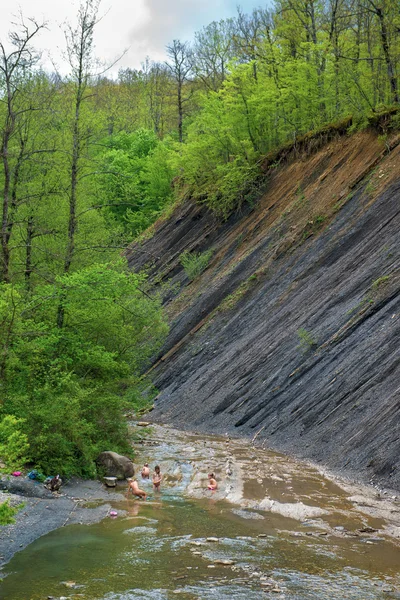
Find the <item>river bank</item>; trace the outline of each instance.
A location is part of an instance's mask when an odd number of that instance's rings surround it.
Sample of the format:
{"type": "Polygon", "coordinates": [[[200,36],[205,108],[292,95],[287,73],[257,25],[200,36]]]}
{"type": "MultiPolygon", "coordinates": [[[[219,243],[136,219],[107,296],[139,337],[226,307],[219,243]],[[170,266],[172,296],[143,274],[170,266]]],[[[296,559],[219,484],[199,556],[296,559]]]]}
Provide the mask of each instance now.
{"type": "MultiPolygon", "coordinates": [[[[45,489],[43,485],[25,478],[7,478],[3,477],[0,481],[0,503],[8,499],[13,507],[23,504],[23,508],[18,512],[15,518],[15,524],[0,527],[0,567],[7,563],[16,552],[20,551],[40,537],[54,530],[70,524],[81,524],[86,525],[100,521],[108,515],[112,501],[118,500],[121,495],[105,487],[100,481],[90,481],[74,478],[61,488],[61,493],[53,493],[45,489]]],[[[126,489],[126,482],[123,482],[123,488],[126,489]]]]}
{"type": "MultiPolygon", "coordinates": [[[[249,441],[178,431],[168,427],[154,426],[150,435],[139,447],[135,467],[137,472],[143,462],[160,463],[164,476],[162,498],[165,494],[222,507],[238,518],[250,523],[277,522],[276,526],[284,537],[335,545],[357,544],[364,549],[371,546],[368,551],[391,564],[394,556],[393,549],[400,544],[400,504],[398,500],[371,487],[351,484],[318,470],[313,466],[278,453],[252,446],[249,441]],[[216,492],[208,492],[206,483],[208,471],[214,471],[220,487],[216,492]]],[[[49,493],[42,485],[29,481],[14,480],[7,482],[1,481],[0,487],[8,487],[13,505],[23,500],[25,507],[18,513],[16,524],[2,527],[0,531],[0,559],[3,566],[18,552],[45,534],[68,525],[89,525],[105,519],[112,508],[116,508],[119,516],[128,515],[132,507],[124,501],[125,481],[116,489],[108,489],[101,482],[74,480],[61,488],[61,495],[49,493]]],[[[137,510],[146,505],[139,502],[137,510]]],[[[151,484],[144,482],[148,487],[151,494],[151,484]]]]}

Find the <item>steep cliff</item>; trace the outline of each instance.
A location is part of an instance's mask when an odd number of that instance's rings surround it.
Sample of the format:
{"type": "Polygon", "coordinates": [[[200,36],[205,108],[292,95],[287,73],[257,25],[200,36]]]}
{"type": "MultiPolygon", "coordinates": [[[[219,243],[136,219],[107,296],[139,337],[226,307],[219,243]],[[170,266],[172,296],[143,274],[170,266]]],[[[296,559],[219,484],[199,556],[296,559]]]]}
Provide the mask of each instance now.
{"type": "Polygon", "coordinates": [[[160,392],[152,415],[157,420],[192,429],[248,436],[267,446],[305,457],[366,480],[373,480],[393,488],[400,489],[400,345],[400,262],[400,144],[395,134],[382,138],[373,129],[351,136],[338,134],[323,144],[311,142],[278,157],[275,165],[266,160],[257,199],[222,223],[203,206],[187,201],[176,208],[171,217],[155,225],[153,237],[128,249],[128,260],[133,269],[147,268],[152,282],[164,296],[165,307],[171,323],[171,332],[161,354],[154,361],[151,375],[160,392]],[[183,251],[214,251],[206,270],[190,283],[179,260],[183,251]]]}

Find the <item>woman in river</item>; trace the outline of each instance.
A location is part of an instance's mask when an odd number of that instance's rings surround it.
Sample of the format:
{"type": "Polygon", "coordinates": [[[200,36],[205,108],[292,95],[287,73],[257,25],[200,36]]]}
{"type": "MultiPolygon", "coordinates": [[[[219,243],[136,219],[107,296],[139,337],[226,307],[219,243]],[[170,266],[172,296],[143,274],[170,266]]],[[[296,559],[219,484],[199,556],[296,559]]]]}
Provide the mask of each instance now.
{"type": "Polygon", "coordinates": [[[133,495],[144,499],[142,500],[146,500],[147,495],[145,491],[141,490],[138,485],[137,480],[135,479],[129,478],[131,479],[128,479],[129,484],[128,487],[127,496],[129,496],[130,491],[133,495]]]}
{"type": "Polygon", "coordinates": [[[208,490],[215,491],[218,487],[217,481],[216,481],[214,473],[209,473],[208,476],[208,490]]]}
{"type": "Polygon", "coordinates": [[[157,464],[155,467],[154,473],[152,478],[154,490],[157,491],[159,491],[161,482],[162,480],[162,475],[160,471],[160,468],[157,464]]]}

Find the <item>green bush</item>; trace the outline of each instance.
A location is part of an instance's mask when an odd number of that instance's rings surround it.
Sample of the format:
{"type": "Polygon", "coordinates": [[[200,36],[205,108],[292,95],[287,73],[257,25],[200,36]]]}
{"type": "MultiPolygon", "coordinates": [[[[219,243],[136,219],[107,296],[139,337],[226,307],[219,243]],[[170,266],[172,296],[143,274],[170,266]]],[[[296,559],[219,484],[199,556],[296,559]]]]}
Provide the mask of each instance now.
{"type": "Polygon", "coordinates": [[[0,526],[5,525],[11,524],[15,523],[15,519],[12,517],[25,505],[21,504],[15,507],[10,507],[8,499],[6,502],[0,503],[0,526]]]}
{"type": "Polygon", "coordinates": [[[22,467],[29,459],[30,449],[27,436],[22,430],[25,420],[23,419],[18,419],[12,415],[6,415],[0,422],[0,455],[9,469],[17,469],[22,467]]]}
{"type": "Polygon", "coordinates": [[[186,251],[180,256],[180,261],[184,269],[186,274],[190,281],[192,281],[202,273],[206,268],[210,260],[213,253],[212,250],[201,253],[190,253],[186,251]]]}

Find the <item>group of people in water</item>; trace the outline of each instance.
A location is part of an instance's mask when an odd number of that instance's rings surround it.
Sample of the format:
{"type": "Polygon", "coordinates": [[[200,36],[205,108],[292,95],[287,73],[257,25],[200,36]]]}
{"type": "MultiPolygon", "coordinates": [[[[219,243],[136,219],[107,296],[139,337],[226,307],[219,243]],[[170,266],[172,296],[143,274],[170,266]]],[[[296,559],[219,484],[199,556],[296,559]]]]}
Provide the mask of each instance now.
{"type": "MultiPolygon", "coordinates": [[[[132,493],[132,495],[146,500],[147,494],[144,490],[140,489],[137,480],[133,478],[129,478],[128,481],[129,482],[127,494],[132,493]]],[[[160,466],[156,464],[152,478],[153,488],[155,492],[159,492],[161,484],[163,477],[160,470],[160,466]]],[[[214,473],[208,473],[208,490],[215,491],[218,487],[217,481],[216,481],[214,473]]],[[[150,469],[148,463],[145,463],[141,471],[141,475],[142,479],[150,479],[150,469]]]]}
{"type": "MultiPolygon", "coordinates": [[[[146,500],[147,494],[144,490],[140,489],[136,479],[132,478],[129,478],[128,492],[128,496],[130,491],[133,495],[146,500]]],[[[161,484],[163,478],[160,470],[160,466],[156,464],[152,478],[154,492],[159,492],[161,484]]],[[[141,471],[141,477],[144,479],[150,479],[150,469],[148,463],[145,463],[141,471]]]]}

